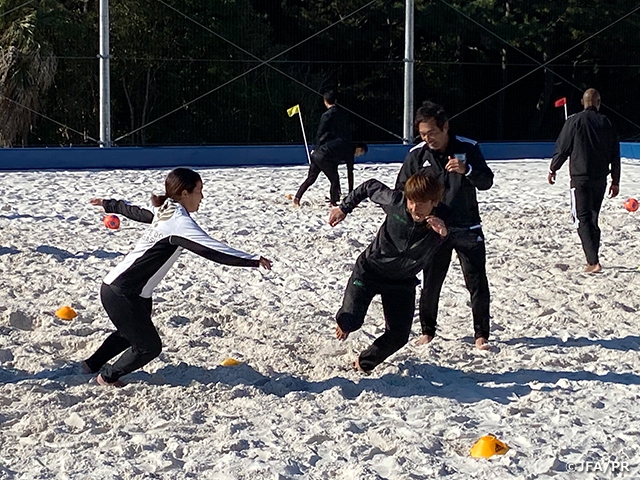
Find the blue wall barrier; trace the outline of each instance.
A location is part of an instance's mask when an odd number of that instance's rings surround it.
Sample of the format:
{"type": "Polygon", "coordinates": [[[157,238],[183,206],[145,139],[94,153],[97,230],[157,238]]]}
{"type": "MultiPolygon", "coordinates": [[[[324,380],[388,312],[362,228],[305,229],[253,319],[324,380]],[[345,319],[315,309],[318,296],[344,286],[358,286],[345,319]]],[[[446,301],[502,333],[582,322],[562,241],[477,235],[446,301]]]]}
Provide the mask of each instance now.
{"type": "Polygon", "coordinates": [[[640,143],[634,142],[635,143],[627,142],[621,142],[621,157],[631,159],[640,160],[640,143]]]}
{"type": "Polygon", "coordinates": [[[484,156],[488,160],[530,159],[537,159],[552,158],[555,144],[554,142],[506,142],[504,143],[484,143],[480,144],[481,150],[484,156]]]}
{"type": "MultiPolygon", "coordinates": [[[[84,147],[22,148],[8,148],[0,149],[0,170],[87,169],[116,169],[170,168],[177,166],[205,167],[305,165],[308,161],[303,144],[282,145],[212,146],[190,147],[186,146],[166,147],[118,147],[106,148],[84,147]]],[[[554,142],[506,142],[504,143],[482,143],[481,148],[486,160],[499,160],[549,158],[553,155],[554,142]]],[[[395,144],[371,144],[367,155],[358,158],[358,163],[381,163],[402,162],[411,145],[395,144]]],[[[620,144],[622,157],[640,160],[640,143],[625,143],[620,144]]]]}

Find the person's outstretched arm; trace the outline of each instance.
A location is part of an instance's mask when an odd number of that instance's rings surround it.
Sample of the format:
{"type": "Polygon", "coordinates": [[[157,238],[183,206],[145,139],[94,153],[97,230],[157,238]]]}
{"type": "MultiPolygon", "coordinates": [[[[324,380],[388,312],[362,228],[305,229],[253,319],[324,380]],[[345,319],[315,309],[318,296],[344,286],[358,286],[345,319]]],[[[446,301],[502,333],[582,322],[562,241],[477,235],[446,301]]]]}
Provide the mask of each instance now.
{"type": "Polygon", "coordinates": [[[338,207],[332,209],[330,213],[329,224],[334,226],[341,222],[360,203],[367,198],[371,199],[375,203],[384,206],[390,205],[394,203],[402,200],[403,193],[397,190],[393,190],[381,182],[375,179],[371,179],[360,185],[347,196],[338,207]]]}
{"type": "Polygon", "coordinates": [[[89,199],[91,204],[97,206],[102,206],[106,213],[114,213],[122,215],[132,220],[148,224],[152,223],[154,215],[150,210],[127,204],[125,201],[120,200],[96,198],[89,199]]]}
{"type": "Polygon", "coordinates": [[[179,231],[169,237],[169,243],[173,245],[177,245],[189,250],[198,255],[221,264],[232,266],[247,267],[262,267],[270,271],[272,265],[271,261],[261,256],[250,254],[240,250],[235,249],[211,237],[205,232],[201,228],[193,219],[185,217],[180,225],[179,231]]]}

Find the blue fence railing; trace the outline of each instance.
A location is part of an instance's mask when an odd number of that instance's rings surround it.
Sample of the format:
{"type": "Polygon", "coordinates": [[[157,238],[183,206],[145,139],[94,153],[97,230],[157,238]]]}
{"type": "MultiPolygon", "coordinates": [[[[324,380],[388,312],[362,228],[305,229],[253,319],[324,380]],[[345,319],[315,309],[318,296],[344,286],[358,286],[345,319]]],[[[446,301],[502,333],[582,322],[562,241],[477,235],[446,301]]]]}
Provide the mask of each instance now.
{"type": "MultiPolygon", "coordinates": [[[[101,148],[74,147],[30,148],[10,148],[0,149],[0,170],[85,169],[105,169],[122,168],[126,169],[167,168],[178,166],[205,167],[303,165],[307,163],[307,158],[303,144],[289,145],[213,146],[191,147],[187,146],[165,147],[123,147],[101,148]]],[[[504,143],[482,143],[481,148],[487,160],[533,159],[549,158],[553,155],[554,142],[506,142],[504,143]]],[[[411,145],[394,144],[371,144],[367,155],[358,159],[358,163],[383,163],[402,162],[411,145]]],[[[620,144],[622,157],[640,160],[640,143],[629,143],[625,142],[620,144]]]]}

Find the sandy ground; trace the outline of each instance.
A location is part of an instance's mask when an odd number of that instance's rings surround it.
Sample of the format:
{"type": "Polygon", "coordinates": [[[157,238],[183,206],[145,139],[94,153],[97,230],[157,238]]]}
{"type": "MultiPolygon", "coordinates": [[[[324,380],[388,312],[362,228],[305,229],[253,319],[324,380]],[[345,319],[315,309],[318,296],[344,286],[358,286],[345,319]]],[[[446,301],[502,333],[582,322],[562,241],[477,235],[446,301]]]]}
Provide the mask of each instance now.
{"type": "MultiPolygon", "coordinates": [[[[438,337],[428,346],[416,346],[420,326],[415,322],[410,343],[365,378],[347,367],[357,354],[382,332],[384,324],[379,299],[372,304],[364,328],[342,343],[334,338],[334,320],[353,261],[374,236],[384,217],[380,209],[367,201],[336,228],[328,227],[328,182],[323,178],[306,193],[302,208],[294,209],[286,198],[306,176],[305,167],[202,169],[205,198],[195,220],[216,239],[274,260],[273,272],[220,266],[185,251],[154,295],[154,319],[165,346],[160,357],[127,378],[124,389],[97,387],[94,376],[82,374],[77,363],[91,354],[113,328],[97,297],[102,277],[128,253],[146,226],[125,219],[117,232],[103,227],[100,210],[88,204],[89,197],[123,198],[144,207],[152,192],[161,193],[167,170],[11,172],[0,176],[0,479],[396,479],[640,478],[640,339],[638,328],[640,277],[640,212],[628,213],[621,204],[629,196],[640,197],[640,163],[624,162],[620,198],[605,200],[601,214],[603,274],[582,274],[585,262],[570,216],[567,171],[561,170],[556,186],[546,184],[547,161],[490,162],[496,178],[492,189],[478,194],[487,244],[488,273],[492,295],[492,352],[475,350],[468,295],[455,256],[441,298],[438,337]],[[470,447],[485,434],[494,434],[511,447],[507,454],[482,460],[469,457],[470,447]],[[71,323],[57,319],[53,312],[62,305],[71,305],[79,314],[71,323]],[[244,362],[234,368],[219,365],[228,356],[244,362]],[[625,462],[621,469],[604,471],[607,461],[625,462]]],[[[375,177],[392,186],[400,165],[358,165],[356,183],[375,177]]]]}

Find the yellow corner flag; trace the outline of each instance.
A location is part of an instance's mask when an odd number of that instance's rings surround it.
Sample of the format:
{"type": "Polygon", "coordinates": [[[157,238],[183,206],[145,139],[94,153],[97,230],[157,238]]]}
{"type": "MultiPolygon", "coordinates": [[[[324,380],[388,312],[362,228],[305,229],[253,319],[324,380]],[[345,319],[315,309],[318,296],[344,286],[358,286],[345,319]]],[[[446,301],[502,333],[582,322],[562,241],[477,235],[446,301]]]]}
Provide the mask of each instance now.
{"type": "Polygon", "coordinates": [[[299,104],[287,109],[288,116],[291,117],[296,114],[298,114],[300,113],[300,109],[299,104]]]}

